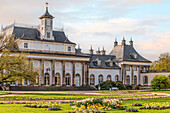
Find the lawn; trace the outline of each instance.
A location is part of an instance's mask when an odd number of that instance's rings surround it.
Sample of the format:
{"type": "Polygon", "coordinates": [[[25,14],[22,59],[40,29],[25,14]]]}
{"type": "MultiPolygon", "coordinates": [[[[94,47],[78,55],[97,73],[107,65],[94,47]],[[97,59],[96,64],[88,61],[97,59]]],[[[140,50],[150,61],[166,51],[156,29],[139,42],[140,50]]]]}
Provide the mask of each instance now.
{"type": "Polygon", "coordinates": [[[82,99],[90,97],[95,97],[110,98],[124,98],[139,97],[147,97],[151,95],[148,95],[148,91],[145,95],[145,93],[140,93],[142,94],[138,93],[129,94],[127,93],[123,94],[123,93],[107,95],[88,95],[81,93],[71,94],[73,93],[28,93],[20,95],[12,96],[1,97],[0,100],[64,100],[62,99],[67,100],[71,100],[82,99]]]}
{"type": "MultiPolygon", "coordinates": [[[[61,103],[60,105],[62,109],[61,111],[48,111],[47,108],[31,108],[23,107],[23,105],[21,104],[0,104],[0,113],[69,113],[67,112],[72,111],[72,109],[69,105],[69,103],[61,103]]],[[[134,100],[129,100],[123,101],[123,105],[127,106],[129,109],[131,106],[131,104],[139,103],[144,104],[144,103],[159,102],[159,103],[170,102],[170,98],[162,98],[160,99],[150,99],[134,100]]],[[[159,113],[170,113],[170,109],[162,110],[142,110],[138,109],[141,107],[133,107],[136,108],[139,110],[139,113],[156,113],[154,112],[159,113]]],[[[125,111],[123,110],[107,110],[106,113],[125,113],[125,111]]]]}
{"type": "Polygon", "coordinates": [[[0,95],[5,95],[10,94],[12,93],[4,92],[0,92],[0,95]]]}
{"type": "Polygon", "coordinates": [[[153,92],[162,93],[166,93],[170,94],[170,90],[151,90],[147,91],[141,91],[144,92],[151,92],[149,93],[153,92]]]}

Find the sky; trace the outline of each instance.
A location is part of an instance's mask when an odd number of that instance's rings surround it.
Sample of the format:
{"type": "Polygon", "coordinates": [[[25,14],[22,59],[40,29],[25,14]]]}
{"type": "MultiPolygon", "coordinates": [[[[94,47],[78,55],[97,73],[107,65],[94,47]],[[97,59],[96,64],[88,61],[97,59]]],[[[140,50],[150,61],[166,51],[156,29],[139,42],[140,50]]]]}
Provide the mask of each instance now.
{"type": "Polygon", "coordinates": [[[119,45],[124,36],[128,45],[131,38],[134,42],[134,46],[137,51],[143,56],[148,59],[153,61],[157,59],[161,53],[170,52],[170,0],[0,0],[0,25],[6,26],[11,24],[15,22],[24,24],[33,25],[39,25],[40,23],[39,17],[45,12],[45,2],[49,2],[49,10],[50,14],[54,16],[54,27],[60,28],[64,28],[65,33],[71,41],[76,43],[80,45],[82,52],[88,53],[91,45],[96,52],[98,48],[102,49],[105,48],[108,55],[112,49],[115,38],[118,40],[119,45]]]}

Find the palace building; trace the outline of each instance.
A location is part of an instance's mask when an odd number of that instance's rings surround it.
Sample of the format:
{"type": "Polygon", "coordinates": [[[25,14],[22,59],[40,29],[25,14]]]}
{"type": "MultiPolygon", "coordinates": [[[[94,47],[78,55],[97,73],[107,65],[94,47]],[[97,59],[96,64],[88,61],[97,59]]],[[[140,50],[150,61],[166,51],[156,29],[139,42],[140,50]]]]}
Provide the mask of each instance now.
{"type": "Polygon", "coordinates": [[[36,79],[36,83],[31,83],[27,80],[19,81],[10,85],[23,85],[27,86],[33,84],[39,86],[58,86],[56,87],[65,86],[94,86],[104,81],[108,80],[117,81],[121,81],[125,84],[136,85],[142,84],[143,79],[141,73],[149,71],[149,67],[151,62],[140,55],[134,48],[133,42],[134,41],[130,40],[128,45],[124,38],[119,46],[118,43],[115,39],[112,51],[107,56],[105,49],[101,50],[97,50],[95,54],[92,46],[88,53],[82,53],[80,47],[75,48],[76,44],[68,39],[63,30],[55,30],[53,26],[53,22],[54,16],[51,15],[48,10],[48,7],[46,7],[46,11],[40,18],[40,25],[37,27],[22,26],[15,23],[2,29],[2,33],[6,33],[6,35],[15,34],[15,40],[18,40],[19,48],[18,52],[30,53],[26,56],[30,59],[28,60],[33,62],[34,69],[39,69],[39,75],[36,79]]]}

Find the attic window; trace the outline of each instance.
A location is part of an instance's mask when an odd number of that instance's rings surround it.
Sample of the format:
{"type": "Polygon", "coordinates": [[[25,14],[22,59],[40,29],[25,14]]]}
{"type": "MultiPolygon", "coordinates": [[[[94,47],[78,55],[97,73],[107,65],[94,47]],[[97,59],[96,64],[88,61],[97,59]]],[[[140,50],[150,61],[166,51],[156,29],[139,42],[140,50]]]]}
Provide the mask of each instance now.
{"type": "Polygon", "coordinates": [[[134,59],[138,58],[137,57],[137,54],[133,54],[130,56],[134,59]]]}
{"type": "Polygon", "coordinates": [[[28,43],[24,43],[24,48],[28,48],[28,43]]]}
{"type": "Polygon", "coordinates": [[[99,66],[101,65],[101,60],[99,60],[97,61],[99,66]]]}
{"type": "Polygon", "coordinates": [[[110,66],[113,66],[113,62],[111,60],[110,62],[110,66]]]}
{"type": "Polygon", "coordinates": [[[68,50],[69,51],[71,51],[71,47],[69,45],[68,50]]]}
{"type": "Polygon", "coordinates": [[[47,32],[47,38],[50,38],[50,32],[47,32]]]}

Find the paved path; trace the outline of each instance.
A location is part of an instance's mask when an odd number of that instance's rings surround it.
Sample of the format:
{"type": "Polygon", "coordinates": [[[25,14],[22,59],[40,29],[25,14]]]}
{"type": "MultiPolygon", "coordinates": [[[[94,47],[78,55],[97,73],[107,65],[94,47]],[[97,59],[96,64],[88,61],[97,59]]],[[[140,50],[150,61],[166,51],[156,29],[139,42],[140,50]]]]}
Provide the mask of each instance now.
{"type": "Polygon", "coordinates": [[[170,94],[166,93],[159,93],[156,92],[152,93],[153,95],[157,94],[158,95],[163,95],[170,96],[170,94]]]}

